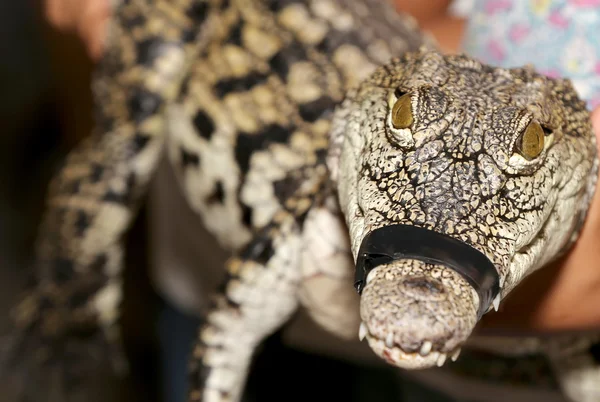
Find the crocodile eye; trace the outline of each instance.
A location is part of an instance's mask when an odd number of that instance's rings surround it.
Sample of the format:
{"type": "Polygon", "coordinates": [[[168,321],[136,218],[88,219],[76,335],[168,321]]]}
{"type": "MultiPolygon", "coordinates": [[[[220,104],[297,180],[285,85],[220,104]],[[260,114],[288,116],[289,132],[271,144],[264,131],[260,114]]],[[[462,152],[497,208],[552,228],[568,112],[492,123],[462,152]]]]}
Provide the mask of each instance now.
{"type": "Polygon", "coordinates": [[[391,116],[391,120],[394,128],[399,129],[403,129],[410,128],[413,122],[412,108],[411,101],[411,95],[407,93],[402,95],[397,99],[392,108],[391,116]]]}
{"type": "Polygon", "coordinates": [[[531,160],[539,156],[544,148],[544,140],[545,134],[543,129],[539,123],[535,122],[531,122],[517,141],[517,150],[526,160],[531,160]]]}

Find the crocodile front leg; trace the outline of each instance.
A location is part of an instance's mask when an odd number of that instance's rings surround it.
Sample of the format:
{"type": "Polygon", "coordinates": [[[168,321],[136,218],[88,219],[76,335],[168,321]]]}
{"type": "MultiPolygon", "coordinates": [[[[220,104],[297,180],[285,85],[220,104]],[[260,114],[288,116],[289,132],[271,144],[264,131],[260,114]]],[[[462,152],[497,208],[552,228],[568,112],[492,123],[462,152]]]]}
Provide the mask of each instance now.
{"type": "Polygon", "coordinates": [[[359,311],[360,298],[353,286],[354,280],[354,263],[350,248],[350,243],[347,227],[339,209],[337,198],[334,194],[329,194],[320,205],[314,205],[307,215],[303,230],[302,275],[302,283],[299,294],[301,304],[312,319],[324,329],[342,339],[359,339],[359,328],[361,321],[359,311]]]}
{"type": "Polygon", "coordinates": [[[205,41],[206,23],[210,20],[208,1],[179,0],[154,2],[151,8],[143,2],[127,2],[115,12],[110,31],[112,35],[106,54],[98,67],[93,89],[96,100],[96,127],[91,136],[70,153],[50,186],[47,207],[38,238],[34,277],[24,298],[15,310],[16,327],[9,346],[0,357],[0,376],[17,384],[19,400],[36,401],[56,400],[65,401],[98,399],[86,385],[95,380],[101,368],[109,370],[111,365],[124,368],[124,359],[120,351],[118,320],[122,289],[122,236],[129,227],[156,167],[164,141],[164,109],[178,95],[187,67],[205,41]],[[173,35],[157,35],[157,26],[173,35]]]}
{"type": "Polygon", "coordinates": [[[262,340],[275,331],[296,311],[298,304],[298,297],[297,293],[301,277],[299,265],[301,249],[301,232],[294,216],[282,212],[251,242],[239,256],[231,259],[227,265],[227,277],[221,291],[214,297],[212,307],[199,331],[198,340],[193,352],[191,367],[189,400],[196,402],[239,402],[243,390],[254,350],[262,340]]]}

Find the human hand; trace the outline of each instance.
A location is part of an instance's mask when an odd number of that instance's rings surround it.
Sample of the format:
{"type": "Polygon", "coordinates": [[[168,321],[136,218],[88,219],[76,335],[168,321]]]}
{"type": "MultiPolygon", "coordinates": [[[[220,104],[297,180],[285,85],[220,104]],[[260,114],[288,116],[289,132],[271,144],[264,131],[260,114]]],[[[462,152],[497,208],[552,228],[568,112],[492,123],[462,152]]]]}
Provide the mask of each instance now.
{"type": "Polygon", "coordinates": [[[62,32],[74,33],[81,41],[89,56],[93,60],[98,60],[102,54],[104,46],[104,40],[106,28],[106,24],[110,15],[110,4],[109,0],[45,0],[43,3],[43,13],[46,20],[52,28],[62,32]]]}

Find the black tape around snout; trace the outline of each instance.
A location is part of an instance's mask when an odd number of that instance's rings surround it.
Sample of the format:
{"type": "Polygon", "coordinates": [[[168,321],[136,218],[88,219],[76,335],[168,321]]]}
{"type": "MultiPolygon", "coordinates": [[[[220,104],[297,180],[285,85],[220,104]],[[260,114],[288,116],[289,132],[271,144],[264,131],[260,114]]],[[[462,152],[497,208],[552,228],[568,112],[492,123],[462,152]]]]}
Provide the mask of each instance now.
{"type": "Polygon", "coordinates": [[[464,277],[479,295],[480,303],[478,313],[478,319],[487,311],[500,290],[498,273],[493,263],[480,251],[463,242],[441,233],[415,226],[398,224],[379,228],[369,233],[363,240],[357,258],[355,278],[355,287],[360,294],[364,287],[364,283],[369,272],[378,266],[389,263],[395,260],[409,259],[418,260],[429,263],[442,265],[455,271],[464,277]]]}

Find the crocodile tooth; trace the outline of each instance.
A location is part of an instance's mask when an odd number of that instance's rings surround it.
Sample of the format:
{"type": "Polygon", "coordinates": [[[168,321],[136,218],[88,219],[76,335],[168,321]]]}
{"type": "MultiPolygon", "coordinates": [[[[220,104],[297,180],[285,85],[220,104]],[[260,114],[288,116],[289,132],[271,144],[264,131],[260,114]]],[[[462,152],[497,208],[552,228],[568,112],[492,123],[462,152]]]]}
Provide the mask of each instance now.
{"type": "Polygon", "coordinates": [[[392,332],[389,332],[386,338],[385,343],[388,348],[392,348],[394,345],[394,336],[392,332]]]}
{"type": "Polygon", "coordinates": [[[461,352],[461,348],[457,348],[453,353],[451,357],[451,359],[453,362],[457,360],[461,352]]]}
{"type": "Polygon", "coordinates": [[[371,270],[367,276],[366,280],[366,284],[368,284],[372,279],[375,275],[375,270],[371,270]]]}
{"type": "Polygon", "coordinates": [[[499,310],[500,300],[500,295],[498,294],[494,299],[492,303],[495,311],[497,311],[499,310]]]}
{"type": "Polygon", "coordinates": [[[447,355],[441,352],[438,358],[436,363],[438,367],[442,367],[444,364],[446,360],[447,355]]]}
{"type": "Polygon", "coordinates": [[[424,341],[419,351],[420,355],[425,356],[429,354],[431,352],[432,348],[432,342],[428,341],[424,341]]]}
{"type": "Polygon", "coordinates": [[[366,324],[363,322],[361,322],[359,329],[359,337],[360,341],[363,341],[365,338],[368,332],[368,330],[366,324]]]}

